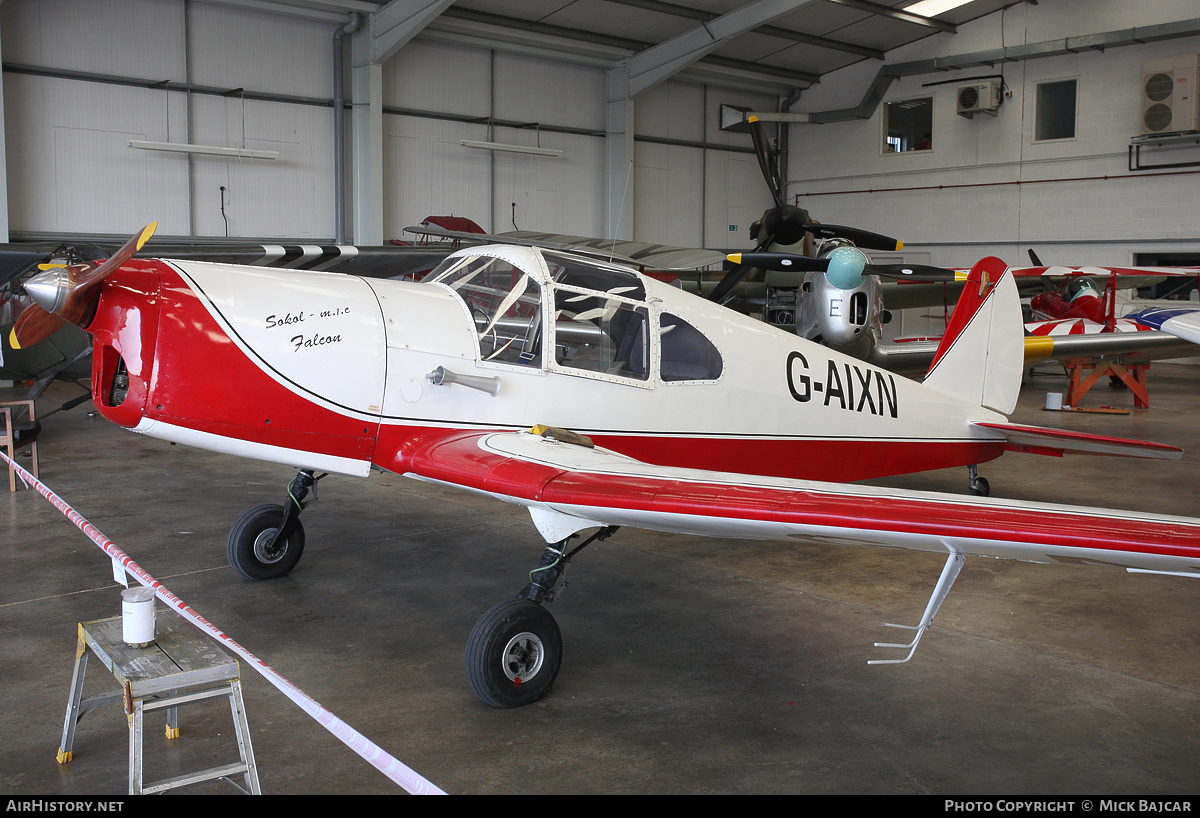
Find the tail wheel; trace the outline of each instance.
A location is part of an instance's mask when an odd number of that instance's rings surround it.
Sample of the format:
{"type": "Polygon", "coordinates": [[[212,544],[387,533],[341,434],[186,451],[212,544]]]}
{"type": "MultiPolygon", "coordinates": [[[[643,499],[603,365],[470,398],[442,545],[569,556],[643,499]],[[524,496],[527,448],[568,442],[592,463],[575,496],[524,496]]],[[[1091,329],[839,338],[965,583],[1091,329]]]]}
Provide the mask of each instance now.
{"type": "Polygon", "coordinates": [[[247,580],[263,580],[281,577],[289,573],[299,561],[303,552],[305,540],[302,524],[296,519],[287,537],[273,544],[276,534],[283,522],[284,510],[281,505],[269,504],[250,509],[235,524],[230,532],[227,545],[227,556],[231,565],[238,574],[247,580]]]}
{"type": "Polygon", "coordinates": [[[526,599],[515,599],[494,606],[479,619],[472,631],[467,644],[465,662],[468,680],[476,694],[489,705],[507,708],[529,704],[541,698],[553,684],[560,668],[562,653],[562,639],[558,626],[551,614],[539,604],[526,599]]]}

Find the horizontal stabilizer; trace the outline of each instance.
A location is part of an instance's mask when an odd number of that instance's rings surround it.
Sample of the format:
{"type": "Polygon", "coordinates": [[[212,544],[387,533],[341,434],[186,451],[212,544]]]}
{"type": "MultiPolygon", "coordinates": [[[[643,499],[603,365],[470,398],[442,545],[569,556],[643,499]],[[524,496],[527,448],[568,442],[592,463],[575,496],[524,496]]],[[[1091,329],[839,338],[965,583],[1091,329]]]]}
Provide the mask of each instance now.
{"type": "Polygon", "coordinates": [[[1007,450],[1062,456],[1066,454],[1088,454],[1176,460],[1182,458],[1183,450],[1177,447],[1157,443],[1024,425],[979,422],[971,425],[1004,433],[1007,441],[1007,450]]]}

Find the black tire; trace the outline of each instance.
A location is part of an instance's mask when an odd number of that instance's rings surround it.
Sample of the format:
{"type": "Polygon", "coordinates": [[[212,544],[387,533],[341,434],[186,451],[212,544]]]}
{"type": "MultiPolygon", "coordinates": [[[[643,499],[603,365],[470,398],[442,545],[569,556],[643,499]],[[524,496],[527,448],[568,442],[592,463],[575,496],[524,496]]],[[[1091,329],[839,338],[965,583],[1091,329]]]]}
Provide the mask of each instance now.
{"type": "Polygon", "coordinates": [[[985,497],[989,496],[990,490],[990,485],[985,478],[980,477],[976,479],[971,488],[972,494],[979,496],[985,497]]]}
{"type": "Polygon", "coordinates": [[[558,674],[562,656],[562,641],[560,631],[552,615],[537,603],[523,599],[515,599],[494,606],[478,620],[469,637],[465,654],[465,663],[468,680],[476,694],[489,705],[504,708],[522,706],[538,700],[550,689],[558,674]]]}
{"type": "Polygon", "coordinates": [[[248,580],[266,580],[284,576],[294,569],[303,554],[305,539],[302,523],[297,519],[291,532],[284,542],[273,553],[267,550],[273,536],[283,522],[284,510],[281,505],[269,504],[250,509],[235,523],[230,532],[227,545],[227,557],[230,564],[239,575],[248,580]]]}

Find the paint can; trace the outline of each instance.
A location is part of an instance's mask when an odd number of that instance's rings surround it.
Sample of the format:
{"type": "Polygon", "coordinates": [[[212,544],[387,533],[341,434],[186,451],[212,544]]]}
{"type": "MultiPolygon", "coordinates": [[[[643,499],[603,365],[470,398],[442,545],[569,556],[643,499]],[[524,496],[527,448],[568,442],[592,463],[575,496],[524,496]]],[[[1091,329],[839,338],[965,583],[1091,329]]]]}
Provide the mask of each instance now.
{"type": "Polygon", "coordinates": [[[1063,408],[1062,399],[1062,393],[1051,392],[1046,394],[1046,404],[1045,408],[1049,410],[1060,410],[1063,408]]]}
{"type": "Polygon", "coordinates": [[[145,647],[155,641],[155,592],[152,588],[136,587],[122,591],[123,638],[126,643],[134,647],[145,647]]]}

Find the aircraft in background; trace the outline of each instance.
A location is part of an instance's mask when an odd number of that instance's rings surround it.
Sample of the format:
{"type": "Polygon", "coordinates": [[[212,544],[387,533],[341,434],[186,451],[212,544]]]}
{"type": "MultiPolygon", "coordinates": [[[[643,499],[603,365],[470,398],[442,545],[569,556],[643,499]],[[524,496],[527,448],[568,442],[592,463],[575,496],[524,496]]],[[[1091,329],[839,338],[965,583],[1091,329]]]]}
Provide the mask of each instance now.
{"type": "Polygon", "coordinates": [[[36,343],[66,321],[83,327],[93,338],[93,398],[98,411],[112,422],[153,437],[300,468],[282,504],[253,507],[233,527],[226,547],[230,563],[246,579],[270,579],[294,570],[305,546],[299,515],[321,472],[366,477],[374,467],[524,505],[547,546],[526,587],[482,616],[467,641],[467,677],[480,698],[495,706],[525,705],[547,693],[563,656],[561,632],[543,603],[552,602],[561,573],[582,548],[627,526],[697,535],[898,547],[946,554],[941,576],[910,643],[876,643],[905,650],[910,658],[968,555],[1106,564],[1154,572],[1200,573],[1200,520],[846,485],[851,480],[967,465],[976,492],[976,465],[1014,451],[1179,458],[1175,447],[1009,423],[1023,369],[1020,305],[1012,276],[999,259],[984,259],[974,267],[924,384],[912,381],[735,313],[623,266],[557,251],[515,246],[470,247],[454,252],[420,283],[172,260],[133,259],[152,226],[103,263],[87,262],[41,273],[25,285],[36,305],[22,313],[13,330],[19,347],[36,343]],[[592,528],[598,531],[572,548],[571,539],[592,528]]]}
{"type": "Polygon", "coordinates": [[[1135,364],[1194,355],[1197,351],[1193,342],[1182,336],[1161,330],[1157,324],[1139,319],[1136,314],[1117,316],[1117,291],[1147,286],[1171,278],[1200,277],[1200,268],[1132,267],[1083,266],[1079,267],[1042,266],[1035,253],[1029,251],[1037,267],[1013,269],[1020,288],[1035,293],[1030,300],[1032,320],[1026,323],[1027,338],[1027,361],[1118,358],[1124,363],[1135,364]]]}
{"type": "Polygon", "coordinates": [[[1125,316],[1129,320],[1134,321],[1180,338],[1192,344],[1200,344],[1200,311],[1196,308],[1148,308],[1125,316]]]}

